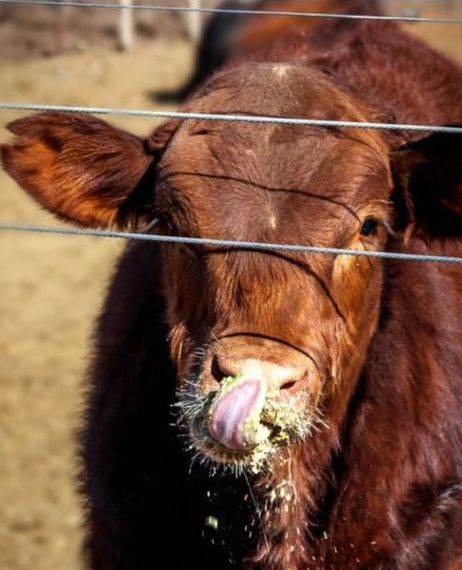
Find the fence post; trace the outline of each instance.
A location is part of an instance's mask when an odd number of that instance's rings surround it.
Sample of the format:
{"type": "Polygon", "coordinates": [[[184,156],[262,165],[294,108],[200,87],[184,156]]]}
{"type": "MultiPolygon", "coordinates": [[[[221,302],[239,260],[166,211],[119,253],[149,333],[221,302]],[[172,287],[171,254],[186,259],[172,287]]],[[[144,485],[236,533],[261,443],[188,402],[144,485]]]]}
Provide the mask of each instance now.
{"type": "Polygon", "coordinates": [[[134,39],[134,26],[133,9],[130,8],[132,4],[132,0],[119,0],[121,5],[119,23],[119,48],[124,51],[128,51],[133,47],[134,39]]]}
{"type": "MultiPolygon", "coordinates": [[[[188,32],[190,37],[194,42],[198,42],[200,38],[201,34],[202,20],[202,14],[198,12],[190,12],[187,14],[188,32]]],[[[201,8],[201,0],[188,0],[190,8],[201,8]]]]}

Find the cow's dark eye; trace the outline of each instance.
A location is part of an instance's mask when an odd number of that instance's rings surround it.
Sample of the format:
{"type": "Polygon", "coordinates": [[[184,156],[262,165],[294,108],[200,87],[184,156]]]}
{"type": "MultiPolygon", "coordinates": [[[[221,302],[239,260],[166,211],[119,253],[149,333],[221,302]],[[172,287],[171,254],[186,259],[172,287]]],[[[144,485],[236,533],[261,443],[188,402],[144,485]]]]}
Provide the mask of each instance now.
{"type": "Polygon", "coordinates": [[[361,231],[360,232],[362,236],[367,236],[376,235],[378,228],[378,222],[376,219],[372,218],[366,218],[361,227],[361,231]]]}
{"type": "Polygon", "coordinates": [[[165,232],[174,235],[178,233],[175,225],[171,218],[171,216],[167,213],[162,212],[158,214],[158,220],[159,220],[158,224],[161,229],[165,232]]]}

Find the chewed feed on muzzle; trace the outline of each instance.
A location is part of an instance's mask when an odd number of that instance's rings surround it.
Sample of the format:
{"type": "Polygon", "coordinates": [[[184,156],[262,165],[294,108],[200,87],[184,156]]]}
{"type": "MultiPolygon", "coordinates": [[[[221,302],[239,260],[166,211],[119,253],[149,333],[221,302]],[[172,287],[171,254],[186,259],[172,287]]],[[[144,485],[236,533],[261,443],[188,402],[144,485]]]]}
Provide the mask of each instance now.
{"type": "Polygon", "coordinates": [[[256,472],[261,471],[277,450],[293,441],[305,438],[319,421],[316,412],[310,407],[308,393],[304,390],[284,399],[278,398],[277,392],[270,391],[261,379],[245,377],[227,377],[222,380],[218,390],[201,396],[193,382],[179,393],[180,424],[187,430],[194,450],[205,458],[225,466],[244,467],[256,472]]]}

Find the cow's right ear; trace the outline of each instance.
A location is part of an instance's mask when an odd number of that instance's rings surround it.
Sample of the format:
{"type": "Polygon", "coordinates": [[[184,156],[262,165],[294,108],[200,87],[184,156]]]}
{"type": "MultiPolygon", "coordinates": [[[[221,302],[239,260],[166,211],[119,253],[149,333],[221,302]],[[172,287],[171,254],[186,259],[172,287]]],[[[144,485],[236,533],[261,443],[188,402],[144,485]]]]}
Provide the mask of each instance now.
{"type": "Polygon", "coordinates": [[[12,142],[1,146],[1,157],[4,169],[43,206],[63,219],[88,227],[113,227],[134,229],[150,220],[154,198],[155,170],[162,147],[161,137],[146,141],[90,116],[62,113],[42,113],[12,122],[6,127],[17,137],[12,142]]]}
{"type": "Polygon", "coordinates": [[[447,239],[460,238],[462,234],[462,136],[451,133],[433,133],[402,145],[394,151],[392,164],[395,181],[395,190],[394,201],[397,208],[397,229],[407,235],[415,234],[424,239],[447,239]]]}

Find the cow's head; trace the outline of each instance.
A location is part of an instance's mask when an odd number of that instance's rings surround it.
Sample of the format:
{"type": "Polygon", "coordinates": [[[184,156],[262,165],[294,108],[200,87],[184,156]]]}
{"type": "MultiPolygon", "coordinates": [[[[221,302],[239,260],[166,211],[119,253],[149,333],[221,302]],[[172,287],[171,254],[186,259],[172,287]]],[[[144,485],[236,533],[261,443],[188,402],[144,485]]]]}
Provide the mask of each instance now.
{"type": "MultiPolygon", "coordinates": [[[[195,120],[167,122],[144,141],[95,119],[78,115],[40,114],[10,124],[16,140],[1,149],[5,169],[44,206],[65,219],[90,227],[141,227],[157,219],[152,231],[205,238],[303,244],[383,251],[396,222],[403,234],[411,230],[423,238],[454,237],[461,229],[461,138],[449,135],[433,135],[399,147],[379,131],[195,120]]],[[[177,366],[181,405],[195,447],[213,460],[228,464],[260,464],[260,460],[294,439],[306,438],[319,421],[341,418],[360,373],[380,312],[383,262],[375,258],[262,251],[210,246],[164,245],[163,250],[163,280],[170,331],[171,356],[177,366]]],[[[301,66],[250,64],[216,74],[186,107],[188,111],[270,115],[361,121],[378,119],[373,110],[323,75],[301,66]]]]}

